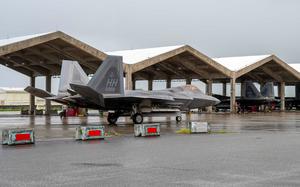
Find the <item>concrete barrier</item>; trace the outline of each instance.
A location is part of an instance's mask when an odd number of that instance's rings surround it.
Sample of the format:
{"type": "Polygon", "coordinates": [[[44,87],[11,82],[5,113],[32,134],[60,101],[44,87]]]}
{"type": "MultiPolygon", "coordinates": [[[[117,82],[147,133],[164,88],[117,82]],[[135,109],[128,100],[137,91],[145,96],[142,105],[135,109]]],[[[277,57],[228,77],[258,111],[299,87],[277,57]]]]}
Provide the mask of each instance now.
{"type": "Polygon", "coordinates": [[[6,129],[2,131],[2,144],[5,145],[9,145],[26,144],[34,144],[35,142],[34,129],[6,129]]]}
{"type": "Polygon", "coordinates": [[[151,124],[135,124],[134,127],[134,135],[137,136],[160,136],[160,124],[158,123],[155,123],[151,124]]]}
{"type": "Polygon", "coordinates": [[[210,132],[210,125],[206,122],[189,122],[189,126],[191,134],[192,133],[206,133],[210,132]]]}
{"type": "Polygon", "coordinates": [[[105,127],[103,126],[80,126],[76,128],[76,135],[75,133],[76,140],[83,140],[100,139],[104,139],[105,137],[105,127]]]}

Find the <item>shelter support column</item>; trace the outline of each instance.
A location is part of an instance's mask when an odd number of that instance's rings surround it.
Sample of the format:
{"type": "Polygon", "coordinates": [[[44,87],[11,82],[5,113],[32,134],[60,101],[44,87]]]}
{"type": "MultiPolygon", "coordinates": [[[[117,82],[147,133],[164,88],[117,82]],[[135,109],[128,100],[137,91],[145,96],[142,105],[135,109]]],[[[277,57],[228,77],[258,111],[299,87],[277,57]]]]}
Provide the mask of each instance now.
{"type": "Polygon", "coordinates": [[[226,82],[223,82],[222,85],[222,95],[225,96],[226,96],[227,91],[226,82]]]}
{"type": "Polygon", "coordinates": [[[128,67],[127,69],[126,67],[125,79],[126,77],[126,82],[125,89],[128,90],[132,90],[133,89],[132,78],[132,71],[130,67],[128,67]]]}
{"type": "Polygon", "coordinates": [[[280,96],[280,83],[278,83],[277,86],[277,94],[279,98],[280,96]]]}
{"type": "Polygon", "coordinates": [[[280,109],[281,111],[285,111],[285,82],[281,82],[280,85],[280,101],[281,99],[280,105],[280,109]]]}
{"type": "MultiPolygon", "coordinates": [[[[206,94],[210,96],[212,96],[212,80],[207,80],[206,89],[206,94]]],[[[212,112],[212,106],[208,106],[210,107],[206,107],[207,112],[210,113],[212,112]]]]}
{"type": "Polygon", "coordinates": [[[192,80],[191,78],[187,78],[186,81],[186,85],[190,84],[188,85],[190,85],[192,80]]]}
{"type": "Polygon", "coordinates": [[[231,90],[230,91],[230,110],[232,113],[236,113],[236,93],[235,95],[236,89],[236,80],[235,78],[231,78],[230,81],[231,90]]]}
{"type": "Polygon", "coordinates": [[[149,91],[153,90],[153,79],[149,79],[148,82],[148,89],[149,91]]]}
{"type": "Polygon", "coordinates": [[[300,83],[296,83],[295,88],[295,97],[298,99],[300,99],[300,83]]]}
{"type": "Polygon", "coordinates": [[[246,95],[246,83],[247,82],[243,81],[241,83],[241,97],[245,97],[246,95]]]}
{"type": "Polygon", "coordinates": [[[135,90],[136,90],[136,80],[134,78],[132,81],[132,89],[135,90]]]}
{"type": "Polygon", "coordinates": [[[211,96],[212,94],[212,80],[207,80],[206,89],[206,94],[211,96]]]}
{"type": "MultiPolygon", "coordinates": [[[[35,96],[30,94],[30,110],[29,108],[30,115],[34,115],[35,113],[35,96]]],[[[35,77],[30,77],[30,86],[35,88],[35,77]]]]}
{"type": "Polygon", "coordinates": [[[168,78],[166,81],[166,86],[167,88],[171,88],[171,78],[168,78]]]}
{"type": "MultiPolygon", "coordinates": [[[[46,78],[45,83],[46,87],[46,91],[49,92],[51,92],[51,75],[47,75],[46,78]]],[[[45,100],[45,115],[50,115],[51,107],[51,101],[49,100],[45,100]]]]}

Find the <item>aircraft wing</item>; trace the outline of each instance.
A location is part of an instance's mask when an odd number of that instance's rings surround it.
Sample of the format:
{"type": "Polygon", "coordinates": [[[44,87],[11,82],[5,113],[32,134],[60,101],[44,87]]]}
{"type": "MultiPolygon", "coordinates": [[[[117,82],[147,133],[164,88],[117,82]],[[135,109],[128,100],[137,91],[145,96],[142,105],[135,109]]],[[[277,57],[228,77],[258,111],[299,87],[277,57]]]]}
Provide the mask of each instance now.
{"type": "Polygon", "coordinates": [[[71,95],[73,95],[71,96],[78,94],[76,92],[70,89],[67,89],[67,92],[71,95]]]}
{"type": "Polygon", "coordinates": [[[158,101],[166,101],[164,102],[170,101],[174,101],[174,98],[169,96],[159,95],[146,95],[148,94],[143,95],[137,94],[139,95],[133,95],[128,94],[124,95],[104,95],[105,100],[121,100],[134,101],[139,101],[147,99],[147,100],[158,101]]]}

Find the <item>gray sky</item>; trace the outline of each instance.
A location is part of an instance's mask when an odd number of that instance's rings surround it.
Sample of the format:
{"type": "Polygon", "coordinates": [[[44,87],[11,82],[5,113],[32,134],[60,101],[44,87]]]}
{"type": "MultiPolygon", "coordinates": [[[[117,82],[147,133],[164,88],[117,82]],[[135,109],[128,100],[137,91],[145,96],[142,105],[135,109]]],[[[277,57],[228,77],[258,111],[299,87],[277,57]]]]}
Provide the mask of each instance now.
{"type": "MultiPolygon", "coordinates": [[[[103,51],[152,47],[183,44],[188,44],[211,57],[233,56],[267,54],[273,53],[290,64],[300,62],[300,35],[300,1],[294,0],[228,0],[224,1],[218,0],[133,0],[47,0],[2,0],[0,4],[0,23],[1,27],[0,38],[4,38],[58,30],[65,32],[103,51]]],[[[13,73],[0,65],[0,86],[21,87],[28,85],[28,78],[17,73],[13,73]]],[[[42,87],[43,83],[39,80],[38,84],[42,87]]]]}

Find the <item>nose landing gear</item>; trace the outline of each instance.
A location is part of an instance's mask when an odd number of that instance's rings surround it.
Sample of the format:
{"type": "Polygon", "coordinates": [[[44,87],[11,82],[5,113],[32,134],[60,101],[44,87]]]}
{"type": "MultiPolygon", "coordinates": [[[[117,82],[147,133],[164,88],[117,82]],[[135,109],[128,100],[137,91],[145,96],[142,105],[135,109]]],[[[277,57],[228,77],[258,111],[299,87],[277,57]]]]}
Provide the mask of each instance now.
{"type": "Polygon", "coordinates": [[[182,121],[182,117],[180,116],[176,116],[176,122],[181,122],[182,121]]]}

